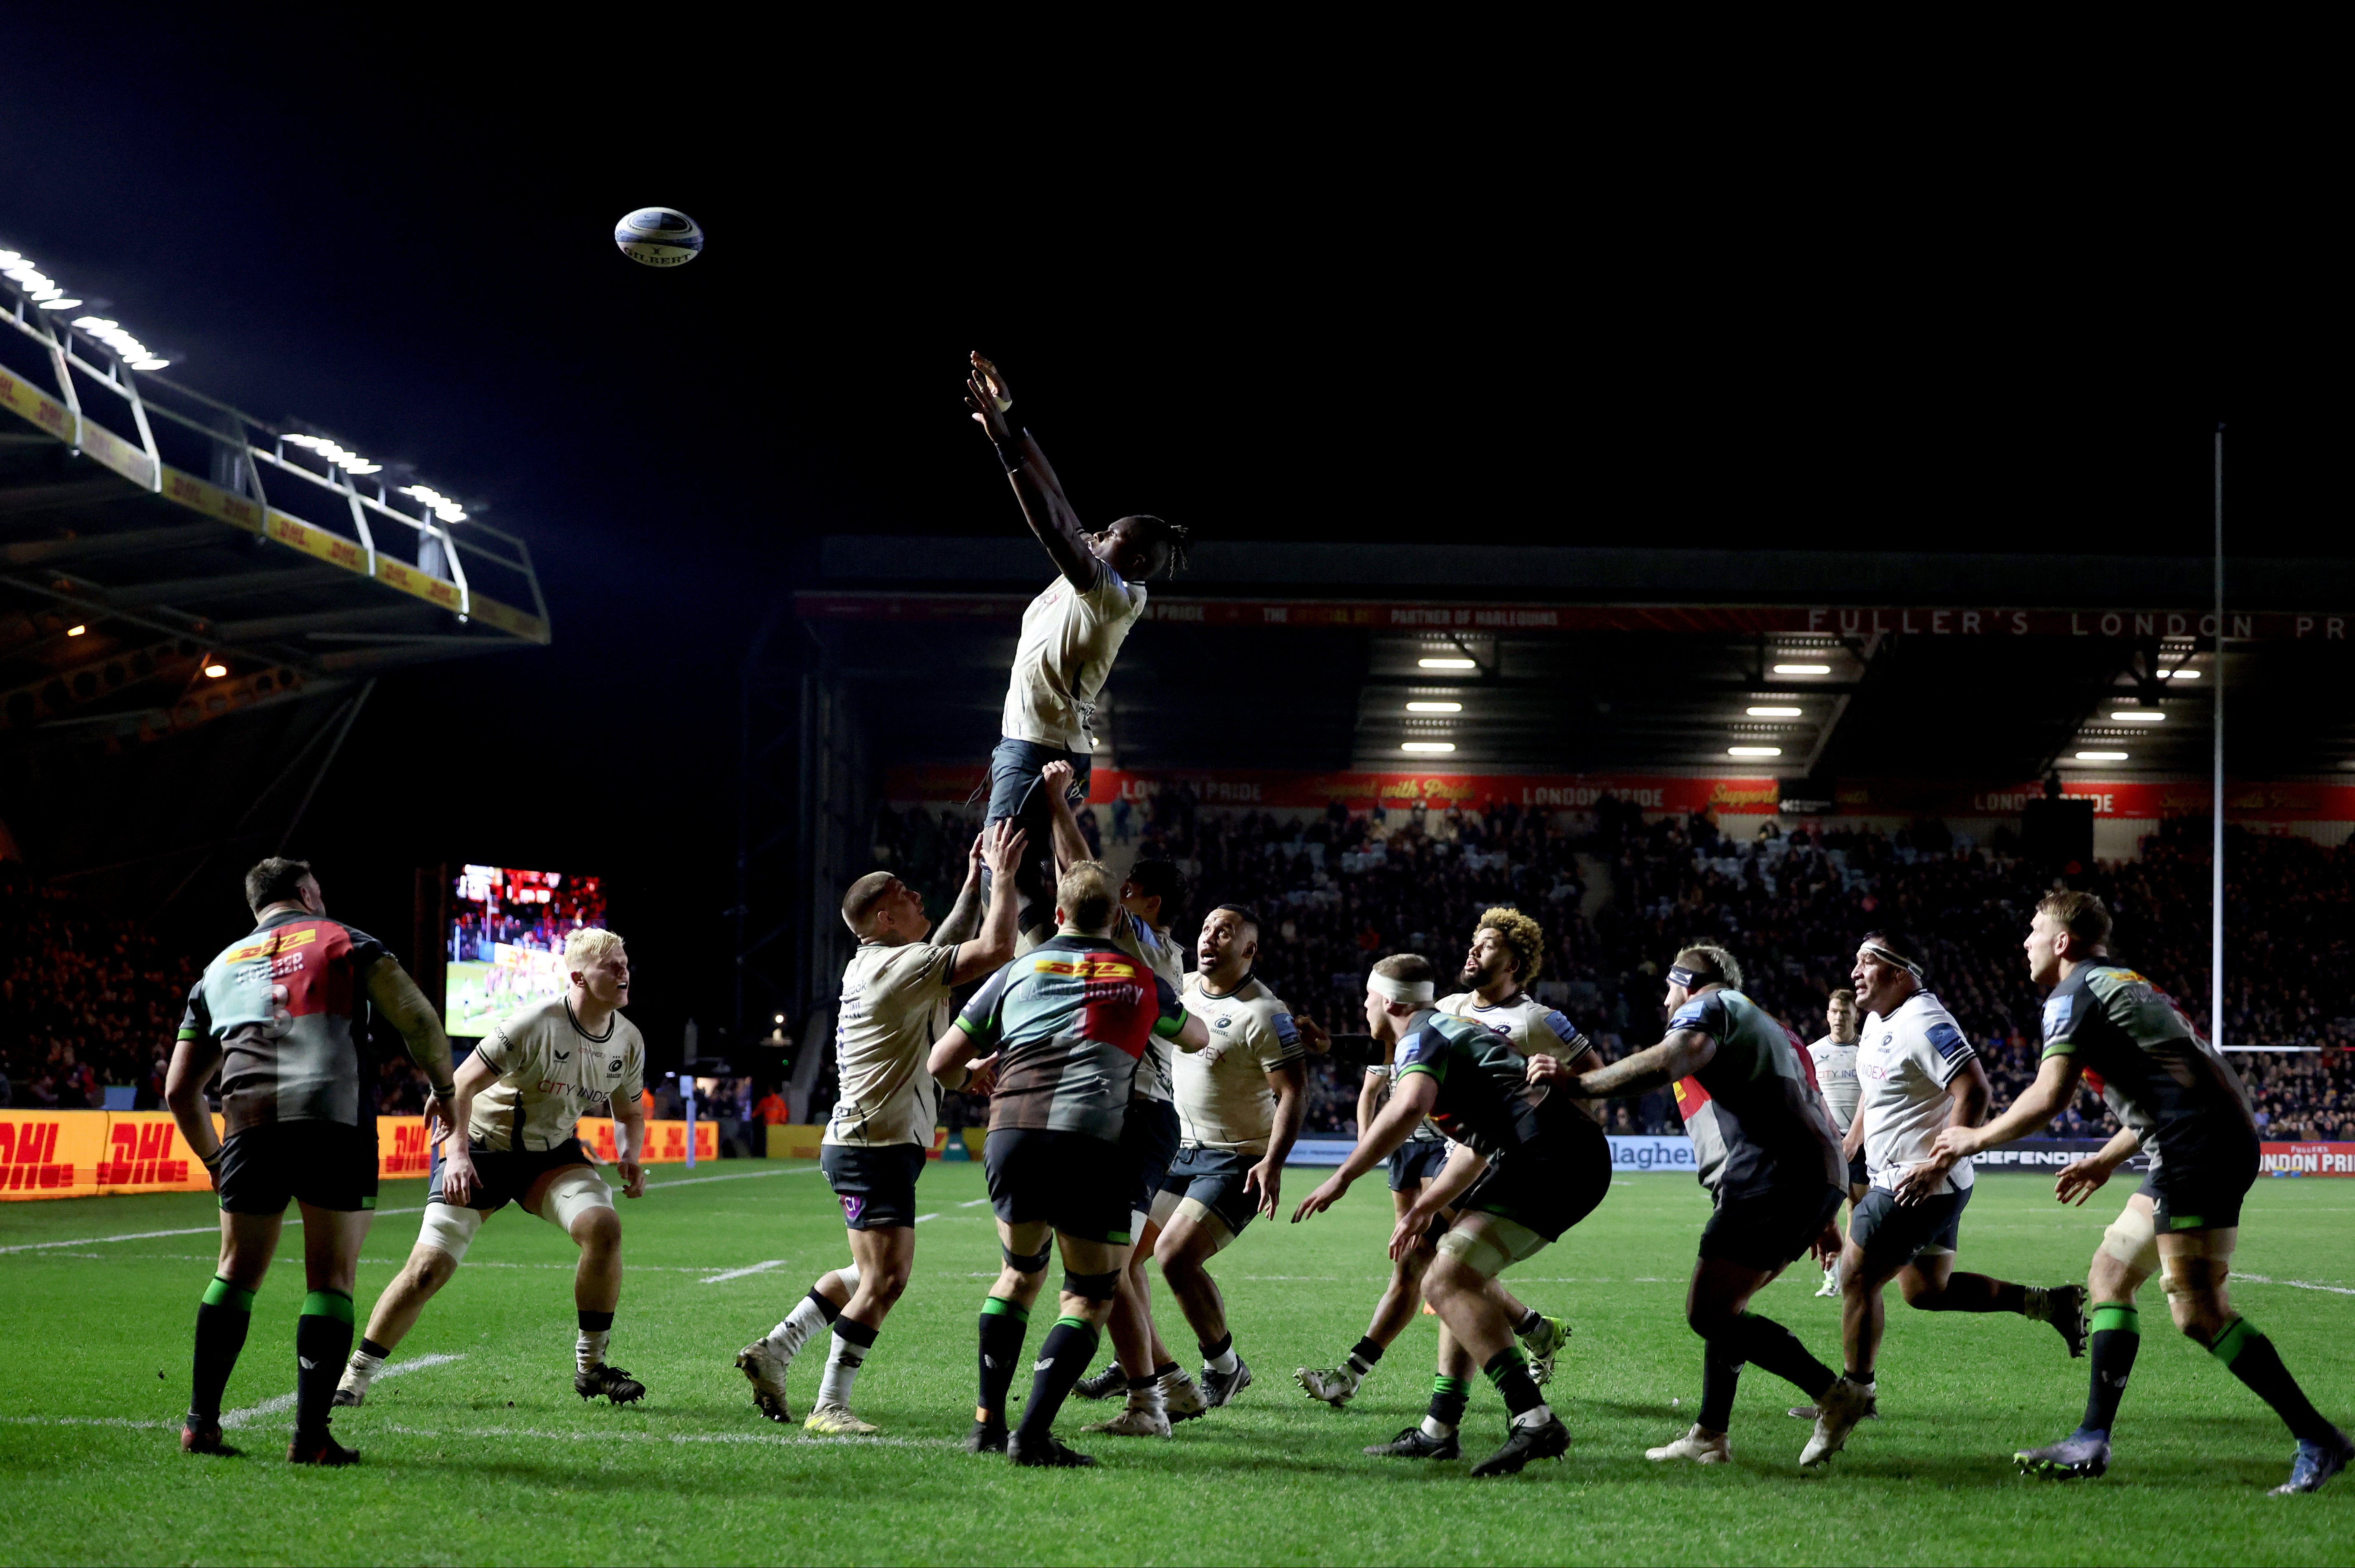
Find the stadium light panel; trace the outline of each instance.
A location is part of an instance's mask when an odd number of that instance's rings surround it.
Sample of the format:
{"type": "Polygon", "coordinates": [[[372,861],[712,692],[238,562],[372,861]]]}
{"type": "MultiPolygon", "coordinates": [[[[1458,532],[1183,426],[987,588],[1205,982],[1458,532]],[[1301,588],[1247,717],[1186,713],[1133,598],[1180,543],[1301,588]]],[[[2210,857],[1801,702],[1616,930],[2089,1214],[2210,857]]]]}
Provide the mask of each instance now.
{"type": "Polygon", "coordinates": [[[1782,748],[1778,747],[1758,746],[1735,746],[1728,748],[1728,756],[1749,758],[1774,758],[1782,755],[1782,748]]]}
{"type": "Polygon", "coordinates": [[[1469,658],[1456,657],[1424,657],[1418,660],[1419,667],[1426,669],[1469,670],[1477,668],[1476,662],[1469,658]]]}
{"type": "Polygon", "coordinates": [[[2111,712],[2110,718],[2115,722],[2125,723],[2157,724],[2164,721],[2166,715],[2161,709],[2122,709],[2111,712]]]}
{"type": "Polygon", "coordinates": [[[2173,670],[2161,670],[2157,673],[2158,678],[2163,680],[2172,679],[2188,681],[2200,678],[2200,672],[2195,669],[2183,668],[2173,670]]]}
{"type": "Polygon", "coordinates": [[[1768,705],[1752,705],[1745,710],[1748,716],[1761,718],[1794,718],[1801,716],[1802,709],[1797,706],[1768,705]]]}
{"type": "Polygon", "coordinates": [[[1411,701],[1405,705],[1409,713],[1437,714],[1449,714],[1461,713],[1464,705],[1459,702],[1439,701],[1411,701]]]}
{"type": "Polygon", "coordinates": [[[1827,663],[1779,663],[1774,666],[1774,673],[1785,675],[1824,675],[1831,673],[1831,666],[1827,663]]]}
{"type": "Polygon", "coordinates": [[[208,677],[218,679],[228,674],[227,666],[218,662],[211,662],[204,666],[203,672],[208,677]]]}
{"type": "Polygon", "coordinates": [[[87,624],[78,624],[68,629],[66,635],[69,637],[78,637],[85,634],[88,630],[87,624]]]}
{"type": "Polygon", "coordinates": [[[2123,751],[2080,750],[2074,754],[2074,760],[2081,762],[2122,762],[2129,759],[2129,754],[2123,751]]]}
{"type": "Polygon", "coordinates": [[[1441,741],[1409,741],[1401,743],[1401,750],[1409,753],[1453,753],[1456,748],[1455,743],[1441,741]]]}

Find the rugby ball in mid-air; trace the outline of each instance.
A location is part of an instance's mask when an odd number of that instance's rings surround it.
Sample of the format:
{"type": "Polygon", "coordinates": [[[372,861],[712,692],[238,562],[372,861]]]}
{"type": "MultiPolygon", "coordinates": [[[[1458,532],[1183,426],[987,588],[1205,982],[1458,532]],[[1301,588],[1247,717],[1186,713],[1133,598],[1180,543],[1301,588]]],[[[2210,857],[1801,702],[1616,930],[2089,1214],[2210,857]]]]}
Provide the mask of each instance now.
{"type": "Polygon", "coordinates": [[[689,216],[670,207],[647,207],[630,212],[615,225],[614,240],[623,255],[642,264],[660,268],[681,266],[698,255],[705,241],[702,229],[689,216]]]}

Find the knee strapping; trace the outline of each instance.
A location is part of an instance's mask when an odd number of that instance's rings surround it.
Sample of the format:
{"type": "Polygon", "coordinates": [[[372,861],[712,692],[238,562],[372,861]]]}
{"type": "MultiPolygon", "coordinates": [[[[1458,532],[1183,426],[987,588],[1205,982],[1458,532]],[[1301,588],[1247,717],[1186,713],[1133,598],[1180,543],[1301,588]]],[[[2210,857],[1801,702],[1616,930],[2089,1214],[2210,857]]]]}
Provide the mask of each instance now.
{"type": "Polygon", "coordinates": [[[575,1221],[589,1211],[602,1208],[610,1212],[613,1207],[610,1188],[593,1170],[582,1168],[561,1174],[553,1181],[543,1194],[538,1213],[569,1234],[575,1221]]]}
{"type": "Polygon", "coordinates": [[[1033,1255],[1018,1255],[1001,1242],[1001,1251],[1007,1266],[1020,1274],[1028,1275],[1040,1273],[1045,1269],[1052,1255],[1053,1244],[1051,1237],[1033,1255]]]}
{"type": "Polygon", "coordinates": [[[2100,1251],[2145,1278],[2158,1268],[2155,1218],[2130,1205],[2105,1231],[2100,1251]]]}
{"type": "Polygon", "coordinates": [[[427,1204],[419,1239],[421,1245],[432,1246],[449,1256],[453,1263],[462,1262],[470,1245],[482,1225],[484,1217],[480,1212],[464,1206],[435,1202],[427,1204]]]}
{"type": "Polygon", "coordinates": [[[1064,1292],[1092,1301],[1110,1301],[1117,1292],[1118,1270],[1098,1274],[1080,1274],[1067,1270],[1063,1278],[1062,1288],[1064,1292]]]}

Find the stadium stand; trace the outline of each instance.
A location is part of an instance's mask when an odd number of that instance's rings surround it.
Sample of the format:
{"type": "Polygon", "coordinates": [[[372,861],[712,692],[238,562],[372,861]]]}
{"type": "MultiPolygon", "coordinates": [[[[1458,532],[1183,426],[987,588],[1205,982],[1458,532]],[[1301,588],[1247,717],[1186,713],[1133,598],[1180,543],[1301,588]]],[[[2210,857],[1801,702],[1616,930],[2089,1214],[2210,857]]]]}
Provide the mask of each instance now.
{"type": "MultiPolygon", "coordinates": [[[[1608,798],[1589,813],[1541,815],[1502,804],[1482,812],[1327,812],[1286,818],[1203,810],[1182,785],[1129,810],[1111,835],[1115,857],[1165,854],[1186,869],[1196,888],[1180,936],[1189,943],[1200,911],[1228,901],[1254,906],[1265,918],[1260,969],[1296,1010],[1337,1029],[1355,1028],[1355,1003],[1370,960],[1394,950],[1421,950],[1447,965],[1467,941],[1466,912],[1506,902],[1531,910],[1546,924],[1550,948],[1538,994],[1567,1011],[1614,1059],[1657,1038],[1660,968],[1681,943],[1724,940],[1749,964],[1749,992],[1807,1039],[1821,1034],[1824,997],[1846,980],[1859,935],[1881,925],[1912,932],[1928,951],[1932,985],[1977,1041],[2003,1104],[2035,1076],[2041,1001],[2026,979],[2019,947],[2027,915],[2047,883],[2008,840],[1980,845],[1931,820],[1891,834],[1837,826],[1736,842],[1706,816],[1653,816],[1608,798]]],[[[2276,1048],[2236,1056],[2272,1138],[2355,1139],[2355,1018],[2333,1015],[2314,985],[2355,959],[2355,925],[2334,893],[2355,869],[2355,847],[2232,831],[2227,851],[2229,911],[2237,938],[2227,1042],[2276,1048]]],[[[2150,837],[2141,860],[2103,863],[2083,879],[2117,911],[2119,953],[2146,971],[2205,1028],[2208,988],[2205,918],[2169,918],[2173,910],[2203,912],[2210,868],[2203,823],[2150,837]]],[[[954,811],[885,807],[877,815],[876,855],[943,906],[975,822],[954,811]]],[[[1357,1075],[1326,1061],[1313,1074],[1308,1131],[1353,1134],[1357,1075]]],[[[2115,1125],[2090,1092],[2054,1126],[2055,1137],[2103,1136],[2115,1125]]],[[[1614,1131],[1678,1131],[1673,1105],[1662,1095],[1624,1112],[1614,1131]]]]}

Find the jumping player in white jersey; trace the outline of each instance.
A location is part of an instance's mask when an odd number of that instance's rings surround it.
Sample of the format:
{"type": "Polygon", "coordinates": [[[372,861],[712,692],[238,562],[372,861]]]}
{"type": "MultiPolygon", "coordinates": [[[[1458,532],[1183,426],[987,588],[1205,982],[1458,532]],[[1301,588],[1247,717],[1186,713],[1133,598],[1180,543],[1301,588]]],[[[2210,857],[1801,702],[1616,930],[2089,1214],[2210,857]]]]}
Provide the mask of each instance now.
{"type": "Polygon", "coordinates": [[[1019,923],[1024,933],[1036,932],[1050,920],[1053,874],[1045,765],[1060,759],[1072,769],[1064,799],[1083,798],[1096,743],[1093,723],[1096,704],[1123,641],[1146,609],[1147,579],[1184,565],[1188,531],[1151,515],[1125,515],[1099,532],[1082,525],[1036,440],[1014,420],[1010,387],[988,359],[972,355],[967,393],[974,418],[996,447],[1028,524],[1057,568],[1058,577],[1025,610],[1001,723],[1001,739],[992,756],[987,821],[1013,819],[1027,833],[1031,851],[1018,874],[1023,904],[1019,923]]]}
{"type": "MultiPolygon", "coordinates": [[[[1508,1039],[1521,1055],[1580,1061],[1592,1047],[1562,1014],[1531,999],[1524,989],[1540,971],[1545,941],[1540,923],[1515,909],[1500,906],[1485,911],[1478,922],[1456,982],[1463,990],[1436,1002],[1438,1012],[1474,1022],[1508,1039]]],[[[1308,1396],[1339,1408],[1344,1407],[1423,1301],[1422,1279],[1435,1255],[1436,1234],[1393,1262],[1389,1281],[1364,1335],[1338,1367],[1298,1369],[1294,1375],[1308,1396]]],[[[1380,1451],[1402,1457],[1426,1457],[1453,1437],[1472,1389],[1475,1368],[1443,1322],[1433,1385],[1432,1425],[1448,1429],[1440,1436],[1412,1431],[1380,1451]]],[[[1403,1216],[1446,1165],[1450,1146],[1427,1118],[1391,1158],[1390,1171],[1395,1211],[1403,1216]]],[[[1550,1379],[1555,1357],[1569,1335],[1567,1321],[1529,1308],[1493,1277],[1487,1289],[1512,1324],[1535,1381],[1540,1387],[1550,1379]]],[[[1369,1065],[1360,1099],[1359,1128],[1371,1127],[1392,1070],[1387,1062],[1369,1065]]]]}
{"type": "Polygon", "coordinates": [[[485,1220],[510,1202],[556,1224],[581,1248],[574,1289],[578,1327],[573,1388],[584,1400],[602,1394],[618,1405],[644,1397],[645,1385],[604,1359],[622,1287],[621,1227],[609,1188],[577,1139],[578,1118],[602,1103],[610,1103],[624,1197],[643,1195],[645,1044],[637,1028],[617,1012],[629,999],[630,966],[623,940],[608,930],[581,927],[567,937],[562,960],[571,982],[565,995],[522,1009],[494,1027],[456,1073],[453,1119],[468,1133],[437,1144],[421,1234],[404,1267],[375,1306],[359,1349],[352,1356],[332,1401],[338,1406],[358,1406],[392,1349],[407,1335],[425,1306],[451,1278],[485,1220]]]}
{"type": "MultiPolygon", "coordinates": [[[[1858,1097],[1856,1062],[1859,1035],[1857,1001],[1854,991],[1842,987],[1830,992],[1826,1008],[1827,1034],[1808,1046],[1818,1090],[1837,1128],[1845,1139],[1854,1118],[1858,1097]]],[[[1861,1200],[1870,1182],[1860,1149],[1850,1160],[1847,1185],[1852,1220],[1854,1204],[1861,1200]]],[[[1826,1265],[1817,1297],[1837,1298],[1840,1295],[1839,1265],[1837,1258],[1826,1265]]]]}
{"type": "MultiPolygon", "coordinates": [[[[790,1421],[785,1385],[791,1363],[812,1334],[830,1324],[830,1348],[818,1393],[805,1429],[821,1436],[868,1436],[879,1430],[848,1408],[853,1383],[890,1311],[904,1290],[913,1263],[916,1182],[925,1167],[939,1109],[939,1087],[924,1065],[936,1036],[945,1032],[952,989],[988,975],[1014,956],[1016,910],[1013,869],[1024,849],[1022,835],[1002,821],[975,838],[964,888],[933,941],[921,895],[889,872],[872,872],[854,882],[842,902],[841,916],[860,942],[845,972],[838,1005],[837,1048],[841,1091],[821,1142],[821,1167],[842,1208],[853,1261],[820,1277],[783,1322],[739,1352],[734,1363],[752,1383],[755,1406],[773,1421],[790,1421]],[[985,913],[982,889],[985,866],[995,874],[985,913]]],[[[986,1094],[994,1070],[988,1059],[961,1070],[954,1089],[986,1094]]]]}
{"type": "Polygon", "coordinates": [[[1857,1001],[1868,1016],[1856,1056],[1859,1097],[1846,1147],[1864,1154],[1870,1188],[1855,1209],[1841,1259],[1845,1384],[1863,1391],[1863,1408],[1851,1397],[1823,1405],[1801,1464],[1818,1465],[1838,1451],[1876,1392],[1875,1363],[1883,1331],[1882,1287],[1894,1277],[1909,1306],[1919,1311],[2011,1312],[2054,1326],[2075,1358],[2085,1351],[2084,1287],[2028,1287],[1983,1275],[1953,1272],[1961,1217],[1975,1183],[1970,1160],[1956,1160],[1909,1189],[1909,1201],[1900,1202],[1896,1190],[1913,1169],[1930,1158],[1933,1142],[1946,1127],[1974,1128],[1985,1119],[1991,1090],[1983,1065],[1950,1013],[1923,985],[1923,967],[1913,943],[1880,931],[1862,939],[1852,973],[1857,1001]]]}

